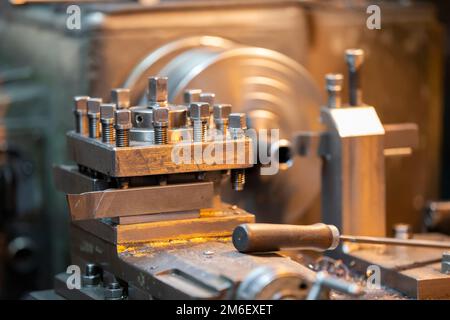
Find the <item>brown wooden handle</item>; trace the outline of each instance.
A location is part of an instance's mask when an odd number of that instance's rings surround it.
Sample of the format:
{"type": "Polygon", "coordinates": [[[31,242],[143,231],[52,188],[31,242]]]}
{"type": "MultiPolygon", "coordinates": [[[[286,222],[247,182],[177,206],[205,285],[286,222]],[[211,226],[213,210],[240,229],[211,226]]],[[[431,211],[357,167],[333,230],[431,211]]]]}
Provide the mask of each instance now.
{"type": "Polygon", "coordinates": [[[267,252],[276,251],[284,249],[299,249],[319,251],[332,250],[336,248],[339,243],[339,230],[334,226],[320,223],[306,226],[298,225],[270,224],[254,223],[243,224],[236,227],[233,233],[233,244],[238,251],[246,253],[251,252],[267,252]]]}

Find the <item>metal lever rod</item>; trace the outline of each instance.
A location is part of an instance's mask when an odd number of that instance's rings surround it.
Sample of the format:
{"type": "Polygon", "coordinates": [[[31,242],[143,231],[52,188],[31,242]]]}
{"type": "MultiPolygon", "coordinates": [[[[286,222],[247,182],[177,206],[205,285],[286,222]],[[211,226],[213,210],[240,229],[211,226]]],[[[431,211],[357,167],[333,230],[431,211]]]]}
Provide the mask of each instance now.
{"type": "Polygon", "coordinates": [[[403,239],[389,238],[379,237],[357,236],[341,235],[339,240],[357,243],[380,244],[392,245],[403,246],[426,247],[431,248],[435,248],[450,249],[450,242],[438,241],[423,240],[407,239],[403,239]]]}

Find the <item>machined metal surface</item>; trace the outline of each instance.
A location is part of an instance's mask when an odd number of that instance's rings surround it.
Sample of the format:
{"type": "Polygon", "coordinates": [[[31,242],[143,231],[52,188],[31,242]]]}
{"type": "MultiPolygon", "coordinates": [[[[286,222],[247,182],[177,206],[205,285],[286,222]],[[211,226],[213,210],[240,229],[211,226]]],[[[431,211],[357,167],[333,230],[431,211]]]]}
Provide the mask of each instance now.
{"type": "MultiPolygon", "coordinates": [[[[76,226],[110,243],[119,244],[146,242],[177,241],[177,240],[184,241],[187,239],[198,238],[230,237],[234,228],[241,224],[254,222],[255,217],[252,214],[225,204],[222,208],[211,210],[200,210],[199,217],[187,218],[184,213],[180,213],[180,219],[166,219],[167,215],[161,214],[161,220],[157,220],[150,222],[141,222],[137,224],[118,224],[111,220],[85,221],[76,221],[76,226]]],[[[154,217],[157,219],[159,215],[155,213],[154,217]]]]}
{"type": "Polygon", "coordinates": [[[323,108],[322,119],[329,129],[328,141],[326,153],[323,158],[325,162],[322,169],[322,218],[325,223],[336,225],[341,232],[356,235],[368,235],[381,236],[386,234],[385,189],[384,162],[384,148],[383,137],[385,131],[373,107],[353,107],[333,109],[323,108]]]}
{"type": "MultiPolygon", "coordinates": [[[[91,261],[101,264],[102,261],[108,262],[105,266],[108,271],[117,275],[123,280],[150,294],[153,298],[162,299],[169,297],[173,299],[234,299],[238,285],[246,279],[254,269],[268,264],[287,270],[294,270],[297,277],[301,282],[310,283],[314,278],[314,272],[299,264],[280,255],[260,256],[247,255],[236,252],[227,237],[210,238],[206,241],[201,238],[174,242],[146,243],[116,247],[103,241],[96,237],[79,229],[72,232],[72,251],[74,262],[91,261]]],[[[261,291],[265,293],[272,290],[269,285],[266,291],[261,291]]]]}
{"type": "Polygon", "coordinates": [[[101,191],[96,191],[79,194],[68,194],[67,199],[72,220],[84,220],[116,217],[181,211],[196,210],[203,208],[207,208],[212,206],[214,193],[212,182],[196,182],[198,183],[146,187],[123,189],[109,189],[101,191]],[[186,198],[186,194],[191,195],[186,198]]]}
{"type": "Polygon", "coordinates": [[[80,164],[105,174],[115,177],[138,176],[203,171],[226,170],[236,168],[244,168],[253,166],[252,144],[250,138],[244,138],[237,140],[211,141],[205,142],[200,145],[176,145],[172,144],[162,145],[136,145],[132,143],[130,148],[121,147],[117,148],[99,141],[87,138],[71,131],[67,135],[69,149],[73,160],[80,164]],[[179,148],[179,157],[188,156],[187,160],[177,164],[172,157],[174,148],[179,148]],[[217,150],[223,150],[222,154],[216,159],[213,154],[204,151],[208,148],[217,150]],[[243,153],[234,151],[240,149],[243,153]]]}
{"type": "Polygon", "coordinates": [[[69,194],[77,194],[86,192],[97,191],[103,190],[108,188],[108,183],[106,180],[99,178],[93,178],[79,172],[78,166],[59,165],[61,166],[55,166],[53,169],[54,182],[57,189],[62,192],[69,194]]]}
{"type": "MultiPolygon", "coordinates": [[[[360,247],[355,247],[341,258],[348,264],[352,265],[353,270],[357,272],[365,273],[368,267],[372,265],[376,265],[380,267],[382,284],[399,291],[410,297],[418,299],[448,299],[450,296],[450,275],[443,274],[441,271],[441,262],[443,249],[422,248],[412,247],[397,247],[376,245],[376,246],[365,245],[360,247]]],[[[450,238],[439,234],[415,234],[414,239],[420,240],[443,241],[449,242],[450,238]]]]}

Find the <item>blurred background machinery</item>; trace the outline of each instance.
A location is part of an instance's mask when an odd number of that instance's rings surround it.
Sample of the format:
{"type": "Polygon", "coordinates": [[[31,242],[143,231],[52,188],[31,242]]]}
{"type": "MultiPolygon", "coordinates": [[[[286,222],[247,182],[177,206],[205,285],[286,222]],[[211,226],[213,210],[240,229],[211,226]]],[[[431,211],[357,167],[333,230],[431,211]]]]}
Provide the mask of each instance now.
{"type": "MultiPolygon", "coordinates": [[[[388,230],[394,223],[407,222],[419,230],[422,224],[422,211],[426,201],[440,198],[441,155],[443,118],[443,30],[433,6],[428,3],[398,1],[380,2],[382,10],[382,30],[370,30],[366,27],[367,1],[165,1],[149,4],[133,2],[81,4],[81,30],[67,29],[67,3],[19,6],[15,7],[4,1],[0,5],[0,62],[31,69],[30,77],[44,89],[40,94],[31,98],[25,109],[14,105],[25,96],[7,93],[3,123],[9,146],[16,132],[26,138],[19,144],[33,169],[29,176],[38,187],[30,187],[34,196],[17,187],[17,203],[33,203],[43,225],[49,231],[41,234],[47,237],[32,242],[44,241],[49,249],[46,263],[36,263],[46,282],[51,280],[51,275],[64,269],[67,264],[68,217],[63,195],[55,192],[50,171],[52,164],[67,162],[64,133],[74,125],[67,114],[72,96],[82,93],[108,100],[110,88],[126,86],[133,90],[132,106],[141,101],[148,75],[160,74],[171,77],[170,101],[181,103],[185,89],[201,88],[208,92],[214,92],[216,101],[231,103],[235,111],[249,114],[251,128],[280,128],[283,145],[278,149],[283,170],[275,176],[259,176],[259,167],[249,174],[246,190],[238,197],[225,193],[224,198],[255,214],[257,221],[300,223],[316,222],[320,217],[320,161],[316,159],[299,159],[291,154],[288,141],[296,130],[318,130],[319,107],[322,103],[323,74],[331,71],[345,73],[346,67],[341,54],[346,48],[359,47],[366,52],[362,83],[365,89],[365,102],[375,106],[383,123],[416,122],[420,129],[420,145],[412,157],[386,159],[387,221],[388,230]],[[14,128],[14,115],[24,126],[14,128]]],[[[13,209],[10,221],[20,221],[19,209],[13,209]]]]}

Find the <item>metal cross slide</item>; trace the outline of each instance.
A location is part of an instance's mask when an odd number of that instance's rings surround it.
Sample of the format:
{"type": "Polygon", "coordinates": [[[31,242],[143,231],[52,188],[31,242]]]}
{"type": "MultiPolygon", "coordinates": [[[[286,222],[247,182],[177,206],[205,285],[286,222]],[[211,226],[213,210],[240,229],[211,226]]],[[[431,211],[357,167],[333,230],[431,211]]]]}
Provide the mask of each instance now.
{"type": "Polygon", "coordinates": [[[84,220],[150,214],[195,210],[212,207],[214,192],[212,182],[198,182],[192,183],[122,189],[109,189],[100,191],[66,195],[72,220],[84,220]]]}

